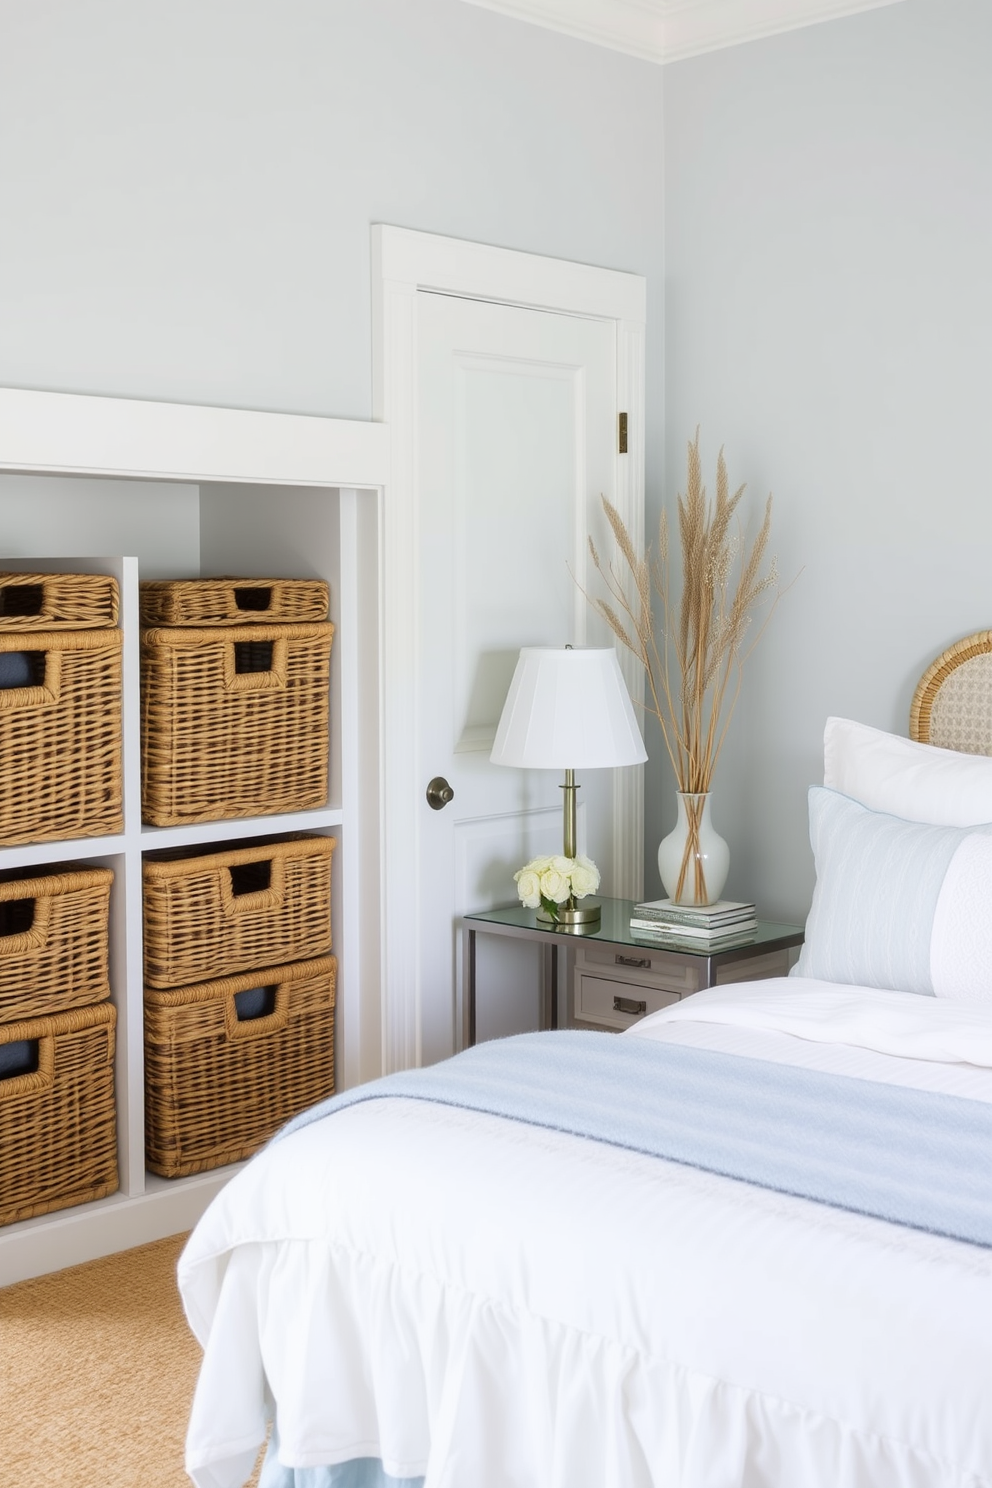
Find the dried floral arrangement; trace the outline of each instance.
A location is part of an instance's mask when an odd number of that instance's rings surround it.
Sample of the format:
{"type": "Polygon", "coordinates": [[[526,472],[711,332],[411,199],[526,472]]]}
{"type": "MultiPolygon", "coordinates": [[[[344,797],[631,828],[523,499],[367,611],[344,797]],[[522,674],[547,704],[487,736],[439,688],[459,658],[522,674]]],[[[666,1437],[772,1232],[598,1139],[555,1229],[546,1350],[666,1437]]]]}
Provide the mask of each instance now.
{"type": "Polygon", "coordinates": [[[688,448],[686,492],[678,496],[678,528],[681,559],[681,593],[676,604],[672,596],[668,514],[661,514],[656,552],[638,552],[618,511],[603,497],[603,504],[620,556],[605,564],[590,537],[592,562],[609,595],[590,599],[615,636],[644,666],[648,695],[645,706],[658,720],[680,793],[698,797],[708,793],[739,693],[743,664],[761,635],[780,594],[776,559],[766,561],[773,498],[767,498],[761,527],[749,543],[736,516],[746,485],[731,493],[723,450],[718,455],[715,501],[709,499],[703,483],[697,431],[688,448]],[[756,632],[751,624],[763,600],[770,597],[772,602],[756,632]],[[652,600],[658,596],[657,624],[652,600]]]}

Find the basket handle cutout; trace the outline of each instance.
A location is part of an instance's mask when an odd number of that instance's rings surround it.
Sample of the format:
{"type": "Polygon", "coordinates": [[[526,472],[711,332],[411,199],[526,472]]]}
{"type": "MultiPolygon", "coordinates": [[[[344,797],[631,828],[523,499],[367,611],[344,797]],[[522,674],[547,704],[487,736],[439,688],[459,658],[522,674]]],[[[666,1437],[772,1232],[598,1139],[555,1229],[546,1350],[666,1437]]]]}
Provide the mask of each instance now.
{"type": "Polygon", "coordinates": [[[0,901],[0,958],[18,956],[30,951],[43,949],[47,946],[52,908],[52,898],[0,901]]]}
{"type": "Polygon", "coordinates": [[[0,652],[0,688],[6,691],[40,687],[44,685],[45,675],[45,652],[24,650],[0,652]]]}
{"type": "Polygon", "coordinates": [[[272,587],[234,587],[234,598],[237,609],[246,612],[265,612],[271,607],[272,587]]]}
{"type": "Polygon", "coordinates": [[[31,1040],[16,1040],[0,1045],[0,1101],[49,1090],[54,1085],[54,1038],[49,1035],[31,1040]]]}
{"type": "Polygon", "coordinates": [[[236,1018],[240,1022],[246,1022],[269,1016],[274,1012],[276,1001],[276,985],[248,988],[234,996],[236,1018]]]}
{"type": "Polygon", "coordinates": [[[31,584],[13,585],[7,584],[0,588],[0,618],[27,617],[36,617],[42,615],[44,604],[44,584],[31,584]]]}
{"type": "Polygon", "coordinates": [[[235,659],[235,674],[240,675],[270,672],[272,668],[273,641],[247,641],[234,643],[235,659]]]}
{"type": "Polygon", "coordinates": [[[251,893],[265,892],[271,887],[272,859],[233,865],[229,869],[232,894],[235,898],[251,893]]]}
{"type": "Polygon", "coordinates": [[[0,651],[0,712],[43,707],[58,703],[61,697],[62,651],[30,651],[5,648],[0,651]]]}
{"type": "Polygon", "coordinates": [[[227,1036],[229,1040],[264,1038],[282,1031],[287,1026],[289,1007],[288,984],[276,984],[270,986],[245,989],[241,992],[232,994],[226,1001],[225,1007],[227,1036]],[[246,999],[241,1002],[241,1009],[248,1008],[247,1016],[239,1013],[239,999],[246,999]]]}
{"type": "Polygon", "coordinates": [[[0,1080],[7,1080],[34,1073],[38,1070],[39,1058],[39,1040],[17,1040],[0,1046],[0,1080]]]}
{"type": "Polygon", "coordinates": [[[275,858],[233,865],[220,872],[221,896],[225,912],[233,915],[282,908],[285,890],[285,859],[275,858]]]}
{"type": "Polygon", "coordinates": [[[287,684],[289,644],[285,636],[274,640],[258,641],[234,641],[224,648],[224,682],[228,691],[282,690],[287,684]]]}

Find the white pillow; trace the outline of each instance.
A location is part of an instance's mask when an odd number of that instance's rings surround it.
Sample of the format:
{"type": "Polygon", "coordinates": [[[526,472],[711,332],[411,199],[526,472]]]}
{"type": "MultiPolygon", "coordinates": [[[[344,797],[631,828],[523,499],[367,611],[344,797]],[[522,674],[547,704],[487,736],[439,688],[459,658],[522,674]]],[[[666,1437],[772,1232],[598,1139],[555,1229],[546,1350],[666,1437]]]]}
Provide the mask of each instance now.
{"type": "Polygon", "coordinates": [[[992,757],[969,754],[918,743],[845,719],[829,717],[824,731],[824,785],[872,809],[907,820],[941,826],[967,827],[992,823],[992,757]]]}

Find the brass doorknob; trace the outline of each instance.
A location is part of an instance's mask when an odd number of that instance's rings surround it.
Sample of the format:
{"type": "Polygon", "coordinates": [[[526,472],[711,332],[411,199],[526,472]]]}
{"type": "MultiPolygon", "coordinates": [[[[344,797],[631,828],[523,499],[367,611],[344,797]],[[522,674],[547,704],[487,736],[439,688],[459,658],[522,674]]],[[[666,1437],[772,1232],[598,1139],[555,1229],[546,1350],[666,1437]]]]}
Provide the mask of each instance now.
{"type": "Polygon", "coordinates": [[[436,811],[442,810],[446,805],[454,799],[454,792],[451,786],[442,776],[436,776],[429,782],[426,792],[426,799],[431,808],[436,811]]]}

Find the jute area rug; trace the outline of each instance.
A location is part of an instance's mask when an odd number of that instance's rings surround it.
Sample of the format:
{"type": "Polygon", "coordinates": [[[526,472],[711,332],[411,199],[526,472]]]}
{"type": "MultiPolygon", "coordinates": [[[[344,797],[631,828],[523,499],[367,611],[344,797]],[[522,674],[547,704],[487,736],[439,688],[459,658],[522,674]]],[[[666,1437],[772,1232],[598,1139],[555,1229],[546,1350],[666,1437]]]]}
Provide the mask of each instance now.
{"type": "Polygon", "coordinates": [[[0,1290],[0,1483],[33,1488],[192,1488],[183,1466],[184,1438],[201,1352],[185,1321],[175,1281],[176,1263],[186,1237],[179,1236],[0,1290]]]}

